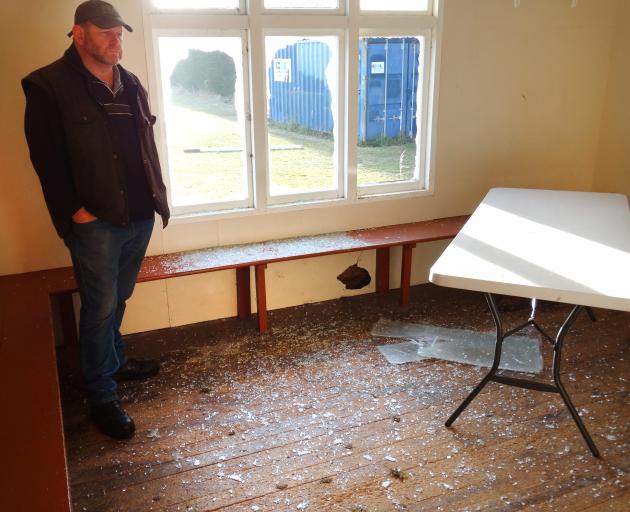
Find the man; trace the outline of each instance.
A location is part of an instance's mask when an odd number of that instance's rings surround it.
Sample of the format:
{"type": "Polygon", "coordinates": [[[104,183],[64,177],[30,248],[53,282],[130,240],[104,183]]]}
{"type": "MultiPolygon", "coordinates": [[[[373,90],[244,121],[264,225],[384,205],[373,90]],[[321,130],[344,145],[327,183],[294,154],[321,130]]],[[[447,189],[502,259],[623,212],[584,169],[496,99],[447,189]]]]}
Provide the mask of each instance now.
{"type": "Polygon", "coordinates": [[[69,249],[81,298],[81,308],[79,332],[82,374],[92,420],[101,431],[114,438],[130,438],[135,430],[133,419],[120,407],[116,381],[147,378],[159,372],[158,362],[128,359],[119,329],[124,313],[126,300],[130,297],[153,229],[155,211],[159,212],[165,228],[170,215],[153,135],[154,116],[150,113],[146,92],[136,77],[121,66],[123,28],[132,31],[112,5],[101,0],[88,0],[77,7],[71,33],[73,43],[60,59],[35,71],[21,81],[26,96],[25,131],[32,163],[39,177],[48,209],[57,232],[69,249]]]}

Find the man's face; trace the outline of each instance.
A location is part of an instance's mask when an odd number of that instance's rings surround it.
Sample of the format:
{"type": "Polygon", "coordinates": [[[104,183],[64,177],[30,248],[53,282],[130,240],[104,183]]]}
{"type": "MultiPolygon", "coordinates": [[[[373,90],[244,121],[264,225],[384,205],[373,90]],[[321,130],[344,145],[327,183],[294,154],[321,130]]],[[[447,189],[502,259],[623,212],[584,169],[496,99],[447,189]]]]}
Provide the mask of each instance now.
{"type": "Polygon", "coordinates": [[[89,22],[81,27],[82,37],[77,38],[77,42],[81,47],[85,53],[101,64],[113,66],[119,62],[123,55],[122,43],[123,35],[122,26],[118,26],[106,29],[100,28],[89,22]]]}

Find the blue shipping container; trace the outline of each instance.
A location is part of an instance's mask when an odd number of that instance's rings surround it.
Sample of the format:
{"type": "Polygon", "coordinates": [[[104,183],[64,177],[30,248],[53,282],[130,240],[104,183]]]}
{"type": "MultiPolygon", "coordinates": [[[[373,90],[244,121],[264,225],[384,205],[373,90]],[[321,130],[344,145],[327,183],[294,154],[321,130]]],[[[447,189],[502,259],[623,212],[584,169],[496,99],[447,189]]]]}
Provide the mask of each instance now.
{"type": "Polygon", "coordinates": [[[421,42],[416,38],[409,37],[405,38],[362,38],[359,43],[359,141],[363,142],[381,137],[390,138],[399,137],[414,138],[417,132],[416,121],[419,51],[421,42]]]}
{"type": "Polygon", "coordinates": [[[324,133],[331,133],[334,127],[331,106],[331,94],[328,87],[325,74],[331,56],[329,47],[323,42],[303,40],[278,50],[275,55],[268,73],[270,94],[268,111],[270,120],[283,124],[297,126],[324,133]]]}
{"type": "MultiPolygon", "coordinates": [[[[399,136],[413,138],[416,134],[416,99],[418,83],[418,70],[420,43],[417,38],[372,38],[361,38],[359,46],[359,127],[358,140],[362,142],[382,137],[393,138],[399,136]]],[[[334,125],[331,107],[331,97],[325,74],[330,58],[330,50],[325,43],[305,39],[277,51],[268,71],[269,95],[268,116],[271,121],[291,127],[299,127],[323,133],[332,133],[334,125]]]]}

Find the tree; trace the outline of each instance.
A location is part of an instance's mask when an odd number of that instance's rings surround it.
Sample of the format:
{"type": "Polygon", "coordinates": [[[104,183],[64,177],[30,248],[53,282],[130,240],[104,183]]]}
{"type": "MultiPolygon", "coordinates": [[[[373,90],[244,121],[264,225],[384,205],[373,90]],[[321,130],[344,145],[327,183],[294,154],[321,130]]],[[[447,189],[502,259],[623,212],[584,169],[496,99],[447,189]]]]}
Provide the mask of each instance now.
{"type": "Polygon", "coordinates": [[[233,58],[221,51],[206,52],[201,50],[190,49],[187,59],[178,61],[170,78],[171,85],[193,92],[207,92],[217,94],[227,99],[232,99],[235,91],[236,72],[233,58]]]}

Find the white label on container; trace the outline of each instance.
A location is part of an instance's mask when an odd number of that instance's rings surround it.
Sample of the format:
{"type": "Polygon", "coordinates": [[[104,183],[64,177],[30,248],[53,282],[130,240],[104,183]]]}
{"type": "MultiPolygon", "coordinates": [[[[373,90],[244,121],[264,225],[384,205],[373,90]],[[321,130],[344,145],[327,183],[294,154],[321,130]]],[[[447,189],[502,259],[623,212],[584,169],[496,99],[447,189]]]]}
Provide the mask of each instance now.
{"type": "Polygon", "coordinates": [[[384,74],[385,70],[385,62],[383,61],[373,61],[375,62],[371,62],[371,74],[384,74]]]}
{"type": "Polygon", "coordinates": [[[273,65],[274,81],[279,82],[291,82],[291,59],[274,58],[273,61],[273,65]]]}

